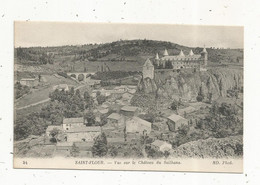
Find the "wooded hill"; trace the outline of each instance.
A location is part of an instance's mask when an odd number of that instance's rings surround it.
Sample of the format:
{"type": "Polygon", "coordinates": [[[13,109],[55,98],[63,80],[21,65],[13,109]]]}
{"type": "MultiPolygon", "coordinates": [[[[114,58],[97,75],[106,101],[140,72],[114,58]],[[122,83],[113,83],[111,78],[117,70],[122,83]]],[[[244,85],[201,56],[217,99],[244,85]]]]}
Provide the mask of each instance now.
{"type": "MultiPolygon", "coordinates": [[[[44,64],[49,61],[53,62],[50,58],[55,55],[54,61],[55,63],[55,58],[66,56],[74,56],[74,60],[87,61],[87,60],[92,61],[140,61],[140,59],[149,58],[155,57],[155,53],[159,53],[160,58],[162,56],[164,49],[168,50],[169,55],[175,55],[179,54],[180,50],[183,50],[184,54],[188,54],[191,48],[195,54],[199,54],[203,49],[198,47],[194,48],[180,45],[175,43],[163,41],[147,40],[121,40],[110,43],[100,44],[92,44],[77,46],[44,47],[18,48],[15,49],[15,55],[19,60],[20,62],[26,60],[39,60],[38,64],[44,64]],[[48,57],[45,61],[44,57],[48,57]]],[[[209,55],[209,60],[213,62],[236,62],[243,59],[243,49],[223,49],[207,48],[209,55]]]]}

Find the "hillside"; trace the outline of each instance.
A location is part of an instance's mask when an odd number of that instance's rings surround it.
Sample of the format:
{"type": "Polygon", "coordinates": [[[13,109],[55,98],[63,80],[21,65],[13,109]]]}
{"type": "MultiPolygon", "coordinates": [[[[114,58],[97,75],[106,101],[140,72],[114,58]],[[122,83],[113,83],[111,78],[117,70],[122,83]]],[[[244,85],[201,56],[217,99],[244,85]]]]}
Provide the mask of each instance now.
{"type": "Polygon", "coordinates": [[[177,157],[208,158],[216,158],[237,157],[242,157],[243,155],[243,136],[239,135],[237,136],[232,136],[224,138],[209,138],[205,140],[200,139],[200,140],[189,142],[179,146],[179,147],[171,151],[171,157],[177,157]]]}
{"type": "MultiPolygon", "coordinates": [[[[147,40],[121,40],[110,43],[100,44],[91,44],[79,46],[71,46],[49,47],[15,48],[15,59],[16,63],[21,64],[30,64],[28,65],[37,64],[43,65],[50,64],[57,64],[76,65],[81,64],[88,61],[94,61],[92,62],[102,61],[111,62],[115,61],[126,62],[142,62],[147,58],[154,58],[157,52],[161,57],[165,48],[168,50],[169,55],[177,55],[182,49],[184,52],[184,54],[188,54],[191,48],[195,52],[193,53],[197,54],[201,52],[202,48],[194,48],[180,45],[175,43],[163,41],[147,40]]],[[[212,62],[236,62],[243,59],[243,49],[223,49],[207,48],[209,55],[209,60],[212,62]]]]}

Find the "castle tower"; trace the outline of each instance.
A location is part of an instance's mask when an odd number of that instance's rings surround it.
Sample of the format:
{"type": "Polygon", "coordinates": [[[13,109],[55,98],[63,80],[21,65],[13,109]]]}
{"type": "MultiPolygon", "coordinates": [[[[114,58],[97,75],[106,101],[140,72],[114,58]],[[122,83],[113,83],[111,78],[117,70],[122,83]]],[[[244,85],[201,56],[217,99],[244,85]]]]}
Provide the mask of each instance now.
{"type": "Polygon", "coordinates": [[[148,78],[153,79],[154,77],[154,67],[150,60],[149,61],[149,57],[145,62],[143,66],[143,79],[148,78]]]}
{"type": "Polygon", "coordinates": [[[208,58],[208,53],[205,47],[205,44],[202,52],[201,51],[201,56],[203,59],[203,65],[206,66],[207,66],[208,58]]]}
{"type": "Polygon", "coordinates": [[[164,56],[168,56],[168,52],[166,48],[163,55],[164,56]]]}

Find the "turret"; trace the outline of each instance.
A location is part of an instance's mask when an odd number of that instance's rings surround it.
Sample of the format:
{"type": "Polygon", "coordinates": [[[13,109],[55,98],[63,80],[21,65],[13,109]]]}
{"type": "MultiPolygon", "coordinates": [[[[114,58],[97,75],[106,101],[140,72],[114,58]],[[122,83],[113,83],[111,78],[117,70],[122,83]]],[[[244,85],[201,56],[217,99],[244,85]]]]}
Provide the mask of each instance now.
{"type": "Polygon", "coordinates": [[[158,67],[160,63],[159,62],[160,59],[158,53],[156,53],[155,62],[155,63],[158,67]]]}
{"type": "Polygon", "coordinates": [[[193,56],[194,54],[192,50],[192,48],[189,53],[189,56],[193,56]]]}
{"type": "Polygon", "coordinates": [[[159,60],[159,56],[157,52],[156,55],[155,59],[158,60],[159,60]]]}
{"type": "Polygon", "coordinates": [[[168,52],[166,48],[163,55],[164,56],[168,56],[168,52]]]}
{"type": "Polygon", "coordinates": [[[202,52],[201,51],[201,56],[203,59],[204,66],[208,65],[207,64],[208,58],[208,53],[205,47],[205,44],[202,52]]]}
{"type": "Polygon", "coordinates": [[[182,50],[181,50],[179,54],[179,56],[185,56],[182,50]]]}

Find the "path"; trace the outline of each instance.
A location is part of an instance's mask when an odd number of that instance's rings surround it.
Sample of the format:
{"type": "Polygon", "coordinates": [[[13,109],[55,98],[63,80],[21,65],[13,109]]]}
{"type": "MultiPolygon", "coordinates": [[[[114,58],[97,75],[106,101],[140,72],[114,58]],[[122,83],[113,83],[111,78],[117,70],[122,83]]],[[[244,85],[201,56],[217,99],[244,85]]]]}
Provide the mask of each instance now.
{"type": "MultiPolygon", "coordinates": [[[[48,102],[50,99],[51,98],[47,98],[47,99],[42,100],[38,102],[27,105],[22,107],[16,108],[14,109],[16,110],[20,110],[34,106],[44,103],[48,102]]],[[[83,85],[76,87],[75,90],[79,89],[85,86],[86,85],[83,85]]]]}

